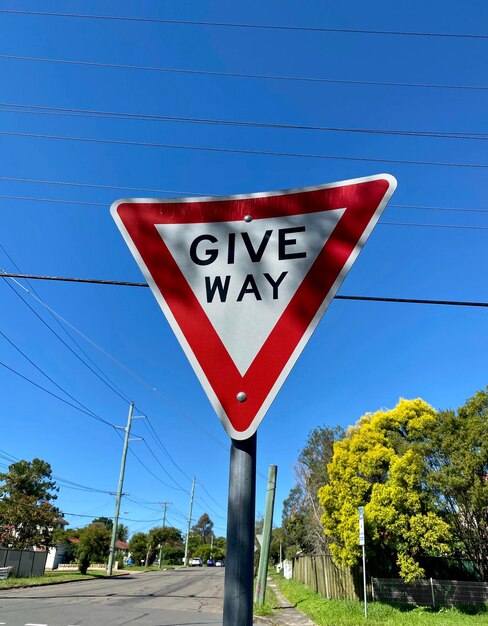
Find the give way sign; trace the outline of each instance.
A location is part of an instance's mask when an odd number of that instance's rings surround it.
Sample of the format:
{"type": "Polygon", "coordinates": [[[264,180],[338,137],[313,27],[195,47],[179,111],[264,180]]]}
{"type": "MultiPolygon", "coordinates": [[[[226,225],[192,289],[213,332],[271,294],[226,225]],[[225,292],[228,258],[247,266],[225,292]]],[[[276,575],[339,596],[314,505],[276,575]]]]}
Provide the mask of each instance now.
{"type": "Polygon", "coordinates": [[[233,439],[247,439],[253,434],[372,231],[396,187],[396,181],[391,175],[383,174],[323,185],[282,191],[220,197],[195,197],[180,199],[139,199],[119,200],[112,205],[111,212],[124,238],[186,354],[227,432],[233,439]]]}

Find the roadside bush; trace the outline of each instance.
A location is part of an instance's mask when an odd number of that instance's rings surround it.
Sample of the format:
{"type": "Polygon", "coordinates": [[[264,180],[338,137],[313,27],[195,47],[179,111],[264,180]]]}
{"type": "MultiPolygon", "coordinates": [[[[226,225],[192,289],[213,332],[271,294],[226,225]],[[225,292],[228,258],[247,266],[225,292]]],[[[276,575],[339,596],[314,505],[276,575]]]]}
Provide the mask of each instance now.
{"type": "Polygon", "coordinates": [[[170,565],[180,565],[184,556],[184,549],[179,547],[165,546],[161,550],[162,563],[170,565]]]}
{"type": "Polygon", "coordinates": [[[107,561],[110,545],[111,532],[103,525],[97,523],[87,526],[80,534],[79,541],[77,545],[76,553],[80,564],[80,572],[85,574],[91,562],[96,562],[103,563],[107,561]]]}

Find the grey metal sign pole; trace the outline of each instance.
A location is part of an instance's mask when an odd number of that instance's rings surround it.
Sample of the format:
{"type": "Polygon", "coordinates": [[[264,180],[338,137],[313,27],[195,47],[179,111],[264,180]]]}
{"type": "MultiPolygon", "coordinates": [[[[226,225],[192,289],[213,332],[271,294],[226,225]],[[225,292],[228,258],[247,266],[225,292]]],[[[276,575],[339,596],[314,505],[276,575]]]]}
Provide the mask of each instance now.
{"type": "Polygon", "coordinates": [[[257,437],[256,433],[248,439],[240,441],[232,439],[230,462],[228,514],[227,523],[227,542],[224,596],[223,626],[253,626],[253,578],[256,470],[256,445],[257,437]]]}

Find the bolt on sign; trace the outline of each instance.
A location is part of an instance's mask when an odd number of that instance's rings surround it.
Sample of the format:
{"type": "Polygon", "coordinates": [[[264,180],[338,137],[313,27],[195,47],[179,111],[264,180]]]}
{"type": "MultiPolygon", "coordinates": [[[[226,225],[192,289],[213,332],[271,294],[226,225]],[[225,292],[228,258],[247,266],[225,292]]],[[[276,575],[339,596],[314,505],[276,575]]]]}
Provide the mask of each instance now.
{"type": "Polygon", "coordinates": [[[228,434],[234,439],[243,440],[253,435],[267,410],[372,231],[396,187],[396,180],[389,174],[373,176],[311,187],[281,191],[218,197],[195,197],[179,199],[121,199],[112,205],[111,213],[228,434]]]}

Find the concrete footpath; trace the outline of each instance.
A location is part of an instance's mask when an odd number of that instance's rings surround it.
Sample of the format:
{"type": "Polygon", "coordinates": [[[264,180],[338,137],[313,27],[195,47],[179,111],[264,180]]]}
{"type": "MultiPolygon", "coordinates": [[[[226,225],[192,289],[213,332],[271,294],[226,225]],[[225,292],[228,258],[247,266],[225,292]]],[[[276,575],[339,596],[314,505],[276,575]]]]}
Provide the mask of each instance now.
{"type": "Polygon", "coordinates": [[[273,591],[277,598],[279,604],[279,608],[275,608],[275,613],[271,616],[264,617],[256,616],[254,619],[257,624],[267,624],[271,626],[316,626],[314,622],[289,603],[289,601],[282,595],[274,582],[270,579],[268,579],[267,584],[273,591]]]}

